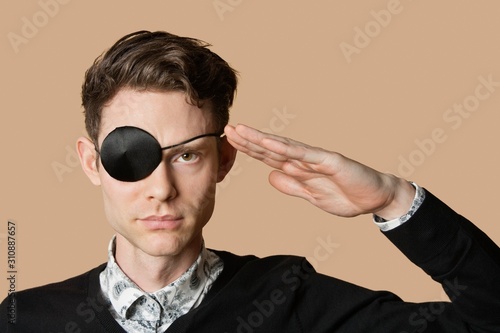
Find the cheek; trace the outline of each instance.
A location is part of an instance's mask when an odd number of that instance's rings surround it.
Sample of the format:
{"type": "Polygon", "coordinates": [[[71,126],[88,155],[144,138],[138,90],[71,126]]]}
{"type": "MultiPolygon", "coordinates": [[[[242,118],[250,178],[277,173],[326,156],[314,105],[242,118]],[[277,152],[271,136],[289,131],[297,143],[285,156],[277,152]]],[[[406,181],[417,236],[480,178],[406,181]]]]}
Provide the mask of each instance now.
{"type": "Polygon", "coordinates": [[[215,163],[207,167],[202,169],[191,175],[180,175],[178,185],[179,194],[187,200],[190,201],[193,206],[197,206],[201,210],[205,207],[213,206],[213,202],[215,199],[215,195],[217,175],[217,169],[215,163]]]}
{"type": "Polygon", "coordinates": [[[108,176],[109,177],[101,177],[101,187],[103,198],[104,210],[109,222],[114,223],[123,219],[134,205],[133,204],[137,197],[137,189],[135,189],[135,184],[118,182],[108,176]]]}

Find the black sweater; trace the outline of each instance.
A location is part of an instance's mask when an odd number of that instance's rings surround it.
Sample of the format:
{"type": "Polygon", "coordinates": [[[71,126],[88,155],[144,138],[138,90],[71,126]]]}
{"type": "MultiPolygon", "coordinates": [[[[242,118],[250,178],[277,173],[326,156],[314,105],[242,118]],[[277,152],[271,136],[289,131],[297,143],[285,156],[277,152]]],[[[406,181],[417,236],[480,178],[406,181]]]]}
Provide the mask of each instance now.
{"type": "MultiPolygon", "coordinates": [[[[444,287],[452,302],[406,303],[393,294],[385,291],[373,291],[330,277],[316,273],[304,258],[289,256],[275,256],[264,258],[252,256],[238,256],[224,251],[214,251],[224,260],[224,269],[201,305],[175,321],[166,332],[248,333],[259,332],[313,333],[326,332],[350,333],[363,332],[375,333],[444,332],[500,332],[500,249],[484,234],[466,219],[457,214],[428,192],[426,200],[414,216],[402,226],[384,233],[405,255],[444,287]]],[[[65,333],[88,332],[125,332],[112,317],[100,296],[99,273],[105,268],[103,264],[82,275],[61,282],[19,292],[12,298],[7,298],[0,307],[0,332],[40,332],[65,333]],[[8,324],[8,311],[13,311],[11,303],[16,303],[15,324],[8,324]]]]}

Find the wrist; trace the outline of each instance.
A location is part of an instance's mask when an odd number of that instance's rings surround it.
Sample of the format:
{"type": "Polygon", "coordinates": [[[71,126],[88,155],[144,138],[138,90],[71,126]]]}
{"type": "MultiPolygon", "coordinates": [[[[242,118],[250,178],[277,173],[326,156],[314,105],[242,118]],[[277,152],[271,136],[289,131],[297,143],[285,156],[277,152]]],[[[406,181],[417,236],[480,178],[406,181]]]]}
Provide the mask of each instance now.
{"type": "Polygon", "coordinates": [[[396,177],[392,175],[388,175],[392,178],[393,194],[392,199],[386,206],[374,213],[379,217],[385,220],[391,220],[396,219],[406,214],[410,209],[414,200],[416,191],[414,186],[406,180],[396,177]]]}

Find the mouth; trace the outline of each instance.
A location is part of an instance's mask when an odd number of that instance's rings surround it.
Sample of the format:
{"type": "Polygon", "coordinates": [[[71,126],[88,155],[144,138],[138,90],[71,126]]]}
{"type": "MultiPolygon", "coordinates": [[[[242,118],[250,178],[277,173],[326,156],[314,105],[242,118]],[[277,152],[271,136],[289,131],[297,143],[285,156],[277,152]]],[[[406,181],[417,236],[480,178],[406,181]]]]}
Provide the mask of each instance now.
{"type": "Polygon", "coordinates": [[[158,216],[154,215],[141,219],[137,220],[149,230],[174,230],[180,227],[183,220],[183,218],[178,216],[168,215],[158,216]]]}

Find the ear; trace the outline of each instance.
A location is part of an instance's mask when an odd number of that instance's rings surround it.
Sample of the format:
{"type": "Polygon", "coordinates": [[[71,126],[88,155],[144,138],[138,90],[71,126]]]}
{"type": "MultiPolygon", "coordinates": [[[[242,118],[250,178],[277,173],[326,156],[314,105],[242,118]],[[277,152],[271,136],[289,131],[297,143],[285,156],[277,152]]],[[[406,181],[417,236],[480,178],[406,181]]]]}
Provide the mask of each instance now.
{"type": "Polygon", "coordinates": [[[217,182],[221,182],[230,171],[235,161],[236,157],[237,150],[229,143],[226,136],[221,138],[220,146],[219,167],[217,177],[217,182]]]}
{"type": "Polygon", "coordinates": [[[80,137],[77,141],[76,146],[82,168],[85,173],[92,183],[97,186],[101,184],[99,173],[97,165],[97,153],[94,144],[88,138],[84,137],[80,137]]]}

